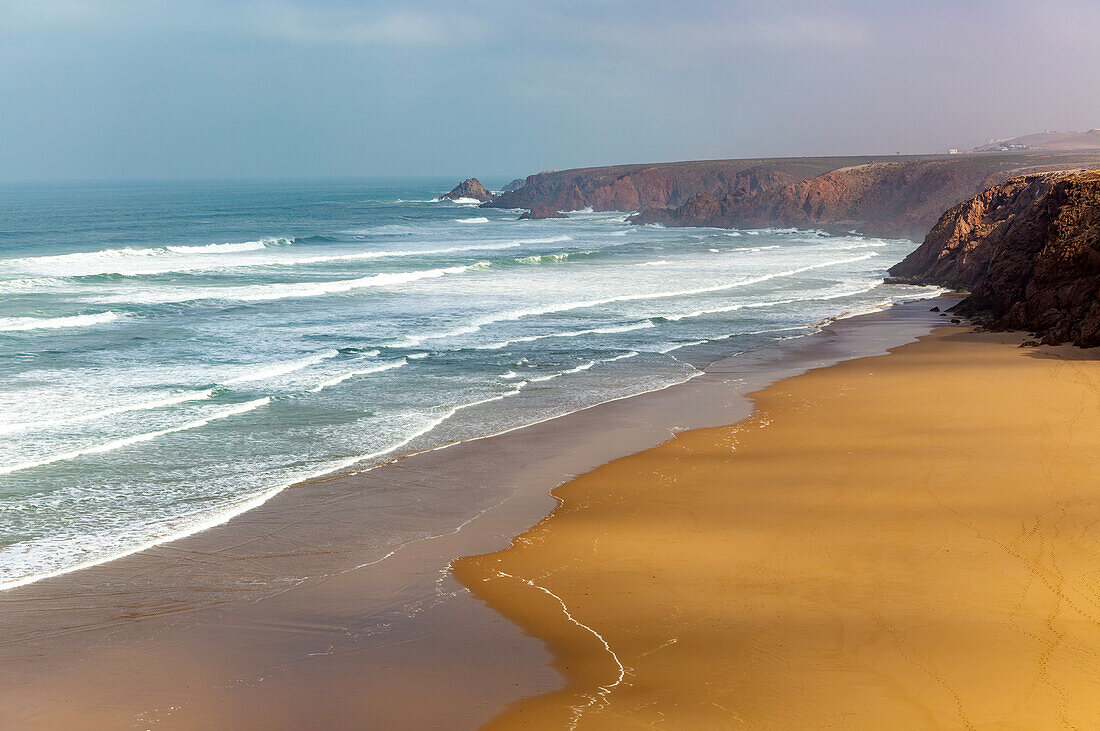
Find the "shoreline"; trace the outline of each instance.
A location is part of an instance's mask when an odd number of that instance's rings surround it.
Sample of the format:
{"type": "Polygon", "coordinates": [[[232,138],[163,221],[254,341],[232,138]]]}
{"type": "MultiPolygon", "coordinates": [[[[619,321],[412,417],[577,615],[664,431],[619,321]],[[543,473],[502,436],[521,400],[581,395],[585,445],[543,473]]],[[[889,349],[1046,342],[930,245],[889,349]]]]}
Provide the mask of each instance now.
{"type": "MultiPolygon", "coordinates": [[[[422,431],[414,433],[396,444],[380,451],[339,460],[336,466],[328,466],[304,477],[267,488],[232,505],[201,517],[196,522],[168,535],[154,537],[115,553],[90,559],[62,568],[0,582],[0,597],[3,592],[107,564],[194,536],[207,530],[219,528],[240,516],[263,505],[284,491],[320,481],[350,478],[407,458],[430,452],[443,450],[529,428],[621,400],[635,398],[678,386],[704,374],[709,366],[722,360],[740,355],[744,351],[734,351],[700,367],[698,363],[688,363],[695,371],[682,381],[671,383],[647,390],[614,397],[559,414],[549,416],[527,423],[507,427],[499,431],[425,447],[416,446],[408,453],[399,453],[403,449],[429,438],[433,431],[460,412],[481,407],[521,393],[515,392],[491,397],[481,401],[460,405],[422,431]]],[[[882,304],[855,312],[846,312],[806,326],[795,326],[759,332],[734,333],[723,337],[679,344],[672,348],[659,351],[663,355],[685,348],[733,339],[739,336],[781,332],[785,330],[807,330],[802,334],[793,337],[811,337],[832,323],[882,312],[892,307],[951,295],[946,289],[921,299],[882,304]]],[[[782,337],[764,348],[768,348],[792,338],[782,337]]],[[[630,356],[620,356],[607,362],[630,356]]]]}
{"type": "Polygon", "coordinates": [[[455,575],[487,604],[548,644],[567,687],[519,701],[494,718],[485,728],[618,728],[656,724],[693,728],[746,724],[754,728],[1012,727],[1090,727],[1100,715],[1091,669],[1100,635],[1093,578],[1100,567],[1089,534],[1100,513],[1094,404],[1100,377],[1095,355],[1070,346],[1019,349],[1024,333],[977,333],[961,326],[940,328],[882,356],[857,358],[776,382],[751,395],[758,408],[739,424],[681,432],[660,446],[613,461],[554,490],[560,506],[503,550],[455,561],[455,575]]]}
{"type": "Polygon", "coordinates": [[[328,695],[353,682],[359,696],[355,708],[323,709],[306,702],[312,716],[339,726],[366,715],[382,724],[407,722],[430,727],[443,722],[476,725],[516,699],[560,686],[541,644],[472,599],[445,572],[451,559],[498,548],[551,511],[549,490],[574,475],[657,444],[679,430],[733,423],[749,413],[743,394],[750,379],[761,384],[911,339],[936,322],[924,300],[831,324],[821,332],[714,363],[701,377],[654,392],[620,399],[521,429],[402,458],[364,473],[317,479],[279,492],[263,505],[207,530],[127,557],[2,592],[5,658],[0,664],[0,720],[95,725],[87,715],[71,716],[107,693],[113,700],[101,721],[104,725],[158,711],[162,725],[215,725],[230,710],[262,724],[274,698],[300,697],[324,684],[328,695]],[[356,511],[390,510],[399,517],[402,481],[470,496],[467,514],[451,529],[432,530],[396,546],[356,534],[356,511]],[[439,692],[472,666],[485,671],[474,686],[439,692]],[[427,700],[411,719],[409,705],[388,697],[393,691],[427,700]],[[170,713],[159,711],[153,699],[178,696],[170,713]],[[168,671],[148,658],[163,654],[175,658],[168,671]],[[391,679],[401,674],[407,683],[397,692],[391,679]],[[404,642],[398,657],[383,648],[404,642]],[[90,673],[106,664],[112,672],[90,673]]]}

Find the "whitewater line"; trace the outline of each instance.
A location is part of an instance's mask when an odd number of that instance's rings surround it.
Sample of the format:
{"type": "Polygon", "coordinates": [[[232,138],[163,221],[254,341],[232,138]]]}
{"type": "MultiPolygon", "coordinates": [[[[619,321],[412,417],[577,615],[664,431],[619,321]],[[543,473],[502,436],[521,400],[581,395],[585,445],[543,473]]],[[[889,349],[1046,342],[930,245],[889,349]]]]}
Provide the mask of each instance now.
{"type": "Polygon", "coordinates": [[[52,329],[82,327],[96,325],[119,320],[124,316],[114,312],[109,311],[100,313],[82,315],[64,316],[50,318],[28,317],[18,317],[0,318],[0,332],[20,332],[41,329],[52,329]]]}
{"type": "Polygon", "coordinates": [[[314,255],[275,255],[278,250],[284,248],[279,242],[293,243],[292,239],[275,239],[237,244],[212,244],[205,246],[173,246],[143,249],[111,249],[94,252],[53,255],[0,260],[0,269],[63,278],[115,275],[132,278],[179,272],[203,271],[263,267],[290,267],[332,262],[417,257],[513,249],[525,246],[568,242],[573,239],[568,234],[549,237],[516,239],[500,242],[416,250],[388,250],[314,255]]]}
{"type": "Polygon", "coordinates": [[[318,392],[328,387],[334,386],[351,378],[359,376],[383,372],[404,366],[408,363],[408,358],[402,358],[379,364],[373,367],[348,371],[321,382],[309,389],[309,392],[318,392]]]}
{"type": "Polygon", "coordinates": [[[48,457],[7,466],[0,466],[0,474],[7,474],[69,460],[92,454],[102,453],[152,440],[165,435],[197,428],[214,421],[250,411],[270,403],[271,397],[265,397],[251,401],[242,403],[206,417],[174,427],[136,435],[93,446],[53,455],[48,457]]]}
{"type": "MultiPolygon", "coordinates": [[[[157,536],[107,555],[84,560],[72,565],[14,579],[0,580],[0,591],[18,587],[86,568],[107,563],[167,543],[183,539],[202,531],[225,523],[235,517],[260,506],[288,487],[347,469],[360,462],[380,457],[396,451],[419,437],[428,433],[451,416],[458,409],[453,409],[447,415],[390,447],[371,454],[352,457],[330,463],[320,469],[305,475],[300,475],[233,504],[173,534],[157,536]]],[[[703,375],[704,371],[696,371],[684,381],[667,384],[635,394],[620,396],[572,411],[507,428],[497,432],[463,440],[457,440],[409,454],[405,456],[444,450],[465,443],[491,438],[539,424],[600,405],[659,391],[681,384],[703,375]]],[[[370,471],[389,462],[379,462],[360,469],[347,472],[349,476],[370,471]]]]}
{"type": "Polygon", "coordinates": [[[391,286],[460,273],[480,267],[476,264],[441,268],[377,274],[358,278],[315,282],[287,282],[230,287],[154,289],[148,289],[133,296],[123,294],[98,298],[106,302],[137,302],[145,304],[166,304],[210,300],[225,300],[247,302],[256,302],[315,297],[344,293],[358,289],[391,286]]]}
{"type": "Polygon", "coordinates": [[[328,359],[338,356],[339,352],[335,349],[330,349],[313,355],[272,364],[262,365],[255,370],[246,372],[221,382],[226,385],[252,381],[265,380],[298,371],[304,369],[328,359]]]}
{"type": "Polygon", "coordinates": [[[615,663],[618,671],[617,677],[614,682],[607,685],[598,686],[597,697],[589,696],[589,703],[585,707],[573,708],[577,712],[570,725],[570,729],[574,729],[583,711],[594,704],[606,699],[615,687],[619,686],[624,681],[626,673],[625,667],[617,655],[603,636],[590,626],[580,621],[570,612],[568,607],[561,597],[545,587],[540,585],[529,579],[524,579],[502,571],[494,571],[499,577],[510,578],[524,583],[540,591],[556,600],[559,604],[567,620],[577,626],[587,631],[599,641],[615,663]]]}
{"type": "Polygon", "coordinates": [[[60,419],[8,424],[0,424],[0,434],[4,434],[94,420],[129,412],[155,409],[196,400],[201,400],[209,398],[213,395],[213,388],[200,391],[185,393],[167,398],[112,407],[81,415],[60,419]]]}
{"type": "Polygon", "coordinates": [[[856,290],[849,290],[835,294],[812,297],[793,298],[789,299],[751,303],[740,303],[717,308],[696,310],[692,312],[676,315],[652,315],[649,317],[658,317],[670,321],[678,321],[710,314],[716,314],[737,311],[743,309],[754,309],[789,304],[806,302],[827,301],[863,294],[874,290],[882,283],[876,280],[870,286],[856,290]]]}
{"type": "Polygon", "coordinates": [[[760,283],[782,277],[791,276],[811,270],[866,260],[878,256],[877,251],[860,256],[820,263],[723,284],[683,290],[613,296],[608,298],[569,302],[538,308],[493,314],[475,320],[468,324],[451,330],[408,337],[395,343],[395,347],[415,347],[426,341],[442,339],[475,332],[488,325],[499,322],[519,320],[525,317],[563,312],[594,307],[612,303],[670,298],[723,291],[760,283]]]}
{"type": "Polygon", "coordinates": [[[526,336],[484,345],[474,346],[474,349],[483,350],[499,350],[513,344],[533,342],[544,339],[563,338],[570,338],[593,334],[615,334],[656,327],[654,323],[648,320],[621,326],[611,326],[572,331],[526,336]]]}

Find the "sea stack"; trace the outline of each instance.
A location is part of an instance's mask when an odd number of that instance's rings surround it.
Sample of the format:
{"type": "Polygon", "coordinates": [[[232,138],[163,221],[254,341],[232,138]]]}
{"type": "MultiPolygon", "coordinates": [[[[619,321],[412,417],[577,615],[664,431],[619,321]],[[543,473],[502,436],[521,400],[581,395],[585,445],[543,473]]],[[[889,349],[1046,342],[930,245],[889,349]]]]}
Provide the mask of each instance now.
{"type": "Polygon", "coordinates": [[[519,216],[519,220],[534,220],[556,218],[567,218],[565,214],[546,205],[542,205],[525,212],[519,216]]]}
{"type": "Polygon", "coordinates": [[[492,201],[495,196],[483,186],[477,178],[470,178],[465,180],[456,186],[449,192],[441,196],[441,198],[450,200],[471,199],[476,200],[483,203],[492,201]]]}

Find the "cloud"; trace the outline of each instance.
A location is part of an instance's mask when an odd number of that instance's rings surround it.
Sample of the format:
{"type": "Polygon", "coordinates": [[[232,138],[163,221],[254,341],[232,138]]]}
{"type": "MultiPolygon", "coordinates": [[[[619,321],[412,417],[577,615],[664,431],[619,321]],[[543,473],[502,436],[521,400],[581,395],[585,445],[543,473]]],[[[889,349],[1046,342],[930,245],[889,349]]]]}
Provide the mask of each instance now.
{"type": "Polygon", "coordinates": [[[869,26],[860,21],[821,16],[795,15],[765,22],[751,23],[745,26],[743,30],[747,38],[764,45],[792,48],[808,47],[825,48],[837,48],[863,46],[871,42],[873,34],[869,26]]]}
{"type": "Polygon", "coordinates": [[[177,4],[168,0],[36,0],[32,2],[0,0],[0,34],[38,33],[43,34],[74,34],[92,37],[138,37],[147,32],[199,35],[215,34],[275,40],[305,45],[335,45],[400,47],[451,46],[476,42],[485,36],[486,24],[473,15],[460,13],[450,6],[433,7],[423,2],[414,10],[406,4],[354,3],[341,0],[199,0],[177,4]]]}
{"type": "Polygon", "coordinates": [[[483,36],[483,27],[471,18],[450,13],[430,13],[404,10],[372,11],[351,7],[310,6],[285,3],[261,3],[247,14],[255,20],[249,25],[260,34],[274,39],[303,44],[378,45],[395,46],[445,46],[468,42],[483,36]]]}

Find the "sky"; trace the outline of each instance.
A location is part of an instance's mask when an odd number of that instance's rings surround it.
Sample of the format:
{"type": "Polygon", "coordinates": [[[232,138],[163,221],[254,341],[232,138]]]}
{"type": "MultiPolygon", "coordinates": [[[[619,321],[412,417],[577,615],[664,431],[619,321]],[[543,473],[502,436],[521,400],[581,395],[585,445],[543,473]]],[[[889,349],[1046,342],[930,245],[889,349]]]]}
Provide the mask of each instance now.
{"type": "Polygon", "coordinates": [[[1096,0],[790,1],[468,0],[446,2],[318,0],[0,0],[0,181],[55,180],[421,176],[519,177],[545,169],[632,162],[736,157],[934,152],[1042,130],[1100,128],[1100,4],[1096,0]]]}

